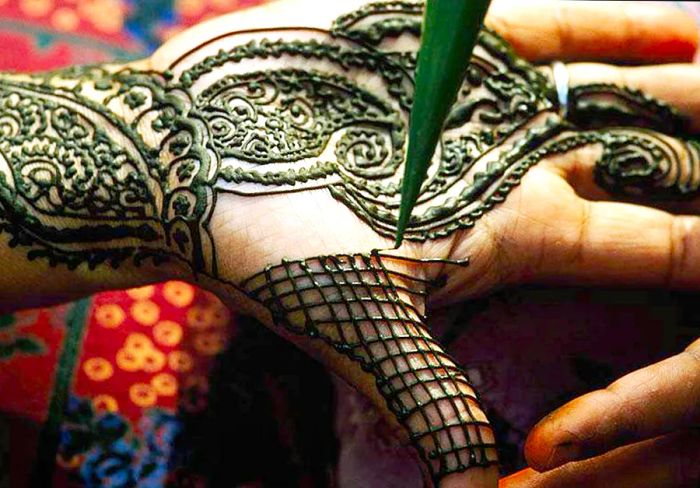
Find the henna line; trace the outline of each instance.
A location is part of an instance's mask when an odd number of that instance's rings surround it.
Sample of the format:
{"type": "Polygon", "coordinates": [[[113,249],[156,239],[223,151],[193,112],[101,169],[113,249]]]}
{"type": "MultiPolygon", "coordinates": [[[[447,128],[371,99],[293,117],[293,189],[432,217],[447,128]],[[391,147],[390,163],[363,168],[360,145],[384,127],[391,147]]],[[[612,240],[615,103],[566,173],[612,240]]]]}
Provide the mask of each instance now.
{"type": "MultiPolygon", "coordinates": [[[[435,409],[440,417],[442,425],[446,425],[447,422],[441,408],[437,407],[435,409]]],[[[447,428],[447,432],[451,445],[455,446],[455,441],[451,429],[447,428]]],[[[460,418],[459,412],[453,402],[450,402],[455,418],[460,418]]],[[[430,364],[424,351],[420,350],[419,353],[423,358],[424,364],[430,364]]],[[[440,473],[446,473],[446,467],[445,469],[442,458],[440,461],[440,473]]],[[[471,411],[470,407],[466,405],[467,414],[474,420],[474,416],[471,411]]],[[[432,438],[436,449],[439,449],[440,444],[438,439],[432,438]]],[[[393,283],[390,279],[389,281],[388,286],[396,293],[397,293],[393,283]]],[[[386,272],[386,269],[380,258],[378,262],[379,267],[386,272]]],[[[447,395],[448,393],[444,386],[441,382],[440,387],[444,394],[447,395]]],[[[425,390],[429,398],[431,398],[430,392],[425,385],[421,385],[425,390]]],[[[394,303],[394,308],[400,307],[404,304],[402,300],[400,303],[394,303]]],[[[413,343],[416,349],[420,349],[415,342],[413,338],[413,343]]],[[[470,443],[470,437],[466,434],[467,443],[470,443]]],[[[426,425],[430,426],[429,421],[426,425]]]]}
{"type": "Polygon", "coordinates": [[[185,59],[201,49],[226,38],[239,35],[265,33],[279,31],[283,32],[292,31],[313,32],[330,35],[329,31],[324,29],[311,27],[288,27],[263,28],[242,30],[238,31],[233,31],[222,34],[198,45],[186,52],[169,65],[168,70],[169,71],[173,69],[185,59]]]}

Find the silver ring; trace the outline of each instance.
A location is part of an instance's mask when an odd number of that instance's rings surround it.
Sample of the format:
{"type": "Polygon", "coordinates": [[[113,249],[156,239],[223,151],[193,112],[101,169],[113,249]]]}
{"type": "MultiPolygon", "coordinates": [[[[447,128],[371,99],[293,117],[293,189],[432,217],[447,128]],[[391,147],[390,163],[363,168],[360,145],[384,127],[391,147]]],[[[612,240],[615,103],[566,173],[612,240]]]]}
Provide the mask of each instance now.
{"type": "Polygon", "coordinates": [[[554,61],[551,66],[553,75],[553,79],[559,104],[559,112],[562,117],[566,117],[568,105],[569,87],[569,73],[565,64],[560,61],[554,61]]]}

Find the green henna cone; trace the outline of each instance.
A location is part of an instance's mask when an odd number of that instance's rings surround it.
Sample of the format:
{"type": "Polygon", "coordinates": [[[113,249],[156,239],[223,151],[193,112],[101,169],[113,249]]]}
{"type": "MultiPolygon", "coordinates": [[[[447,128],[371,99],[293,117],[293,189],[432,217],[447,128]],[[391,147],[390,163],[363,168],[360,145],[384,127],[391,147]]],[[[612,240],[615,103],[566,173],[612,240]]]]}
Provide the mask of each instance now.
{"type": "Polygon", "coordinates": [[[414,101],[410,116],[408,145],[396,239],[396,247],[400,246],[429,167],[450,109],[464,80],[474,46],[490,1],[486,0],[427,0],[426,5],[421,44],[418,56],[414,101]]]}

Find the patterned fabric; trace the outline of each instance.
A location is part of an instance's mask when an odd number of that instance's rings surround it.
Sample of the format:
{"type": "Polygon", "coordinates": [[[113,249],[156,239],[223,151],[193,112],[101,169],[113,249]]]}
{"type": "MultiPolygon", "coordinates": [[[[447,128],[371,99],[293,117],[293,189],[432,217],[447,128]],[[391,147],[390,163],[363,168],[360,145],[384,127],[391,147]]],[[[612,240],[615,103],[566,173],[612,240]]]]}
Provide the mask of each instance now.
{"type": "Polygon", "coordinates": [[[0,0],[0,70],[37,71],[77,64],[85,64],[107,61],[136,59],[147,55],[168,38],[187,27],[208,18],[260,3],[264,0],[0,0]]]}
{"type": "MultiPolygon", "coordinates": [[[[401,446],[364,398],[339,381],[331,380],[321,367],[256,323],[231,314],[214,296],[180,281],[119,292],[102,293],[89,299],[50,309],[26,311],[0,319],[0,488],[29,486],[82,487],[318,486],[363,487],[422,487],[416,452],[401,446]]],[[[572,397],[673,352],[696,336],[700,317],[693,311],[694,296],[655,292],[531,289],[511,291],[473,302],[430,321],[454,357],[464,364],[488,407],[497,434],[504,473],[523,466],[521,448],[527,431],[542,415],[572,397]]],[[[169,36],[205,18],[251,5],[262,0],[0,0],[0,69],[35,71],[75,64],[144,57],[169,36]]]]}

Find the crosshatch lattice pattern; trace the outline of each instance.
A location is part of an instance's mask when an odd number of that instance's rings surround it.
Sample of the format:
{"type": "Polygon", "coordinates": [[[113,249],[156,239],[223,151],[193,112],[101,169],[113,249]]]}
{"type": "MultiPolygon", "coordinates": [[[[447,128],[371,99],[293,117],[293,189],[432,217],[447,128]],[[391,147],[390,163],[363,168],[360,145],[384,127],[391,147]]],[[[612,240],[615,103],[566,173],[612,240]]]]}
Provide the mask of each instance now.
{"type": "Polygon", "coordinates": [[[358,254],[326,256],[297,261],[286,260],[248,279],[243,285],[249,295],[266,306],[272,314],[275,322],[297,333],[319,338],[360,364],[364,370],[374,375],[377,387],[412,439],[417,442],[421,456],[428,462],[434,479],[475,466],[487,466],[497,461],[489,425],[475,417],[474,411],[479,408],[478,399],[464,372],[431,336],[423,315],[412,303],[412,297],[426,296],[431,283],[389,268],[385,263],[391,261],[374,251],[371,255],[358,254]]]}

